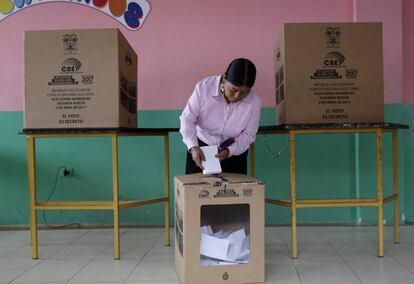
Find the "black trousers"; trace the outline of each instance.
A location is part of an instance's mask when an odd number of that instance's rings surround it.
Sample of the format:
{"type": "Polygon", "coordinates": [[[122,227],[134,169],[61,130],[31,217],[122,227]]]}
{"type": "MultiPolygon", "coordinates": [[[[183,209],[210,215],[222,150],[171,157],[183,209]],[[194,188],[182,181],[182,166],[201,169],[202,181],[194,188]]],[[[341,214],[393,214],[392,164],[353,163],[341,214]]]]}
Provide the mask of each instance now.
{"type": "MultiPolygon", "coordinates": [[[[222,172],[233,173],[247,174],[247,160],[248,150],[237,156],[232,156],[220,162],[222,170],[222,172]]],[[[186,167],[186,174],[190,174],[194,173],[203,172],[195,163],[192,159],[192,155],[187,150],[186,167]]],[[[198,138],[199,146],[206,146],[208,145],[199,139],[198,138]]]]}

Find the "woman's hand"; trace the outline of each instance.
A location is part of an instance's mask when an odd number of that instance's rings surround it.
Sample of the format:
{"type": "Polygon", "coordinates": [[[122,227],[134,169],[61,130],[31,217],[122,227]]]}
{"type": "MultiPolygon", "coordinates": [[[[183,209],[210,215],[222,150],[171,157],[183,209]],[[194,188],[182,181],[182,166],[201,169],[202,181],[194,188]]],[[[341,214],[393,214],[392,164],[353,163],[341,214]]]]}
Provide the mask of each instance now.
{"type": "Polygon", "coordinates": [[[229,150],[227,149],[223,149],[225,150],[221,150],[218,154],[215,155],[216,158],[219,158],[220,161],[222,161],[228,157],[229,155],[229,150]]]}
{"type": "Polygon", "coordinates": [[[192,158],[195,163],[199,168],[204,169],[204,167],[202,165],[202,161],[205,161],[205,157],[204,154],[200,148],[201,147],[196,146],[194,148],[193,146],[190,150],[192,157],[192,158]]]}

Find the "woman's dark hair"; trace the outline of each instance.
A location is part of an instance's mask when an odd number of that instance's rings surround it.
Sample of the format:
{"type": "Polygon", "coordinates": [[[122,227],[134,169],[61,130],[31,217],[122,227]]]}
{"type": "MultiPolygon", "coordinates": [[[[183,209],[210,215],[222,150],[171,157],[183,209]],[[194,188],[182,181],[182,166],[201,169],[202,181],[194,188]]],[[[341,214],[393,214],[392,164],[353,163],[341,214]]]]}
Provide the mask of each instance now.
{"type": "Polygon", "coordinates": [[[243,58],[237,58],[232,61],[228,67],[225,73],[225,79],[235,86],[242,86],[244,85],[250,88],[254,85],[255,80],[256,76],[256,69],[254,64],[250,60],[243,58]]]}

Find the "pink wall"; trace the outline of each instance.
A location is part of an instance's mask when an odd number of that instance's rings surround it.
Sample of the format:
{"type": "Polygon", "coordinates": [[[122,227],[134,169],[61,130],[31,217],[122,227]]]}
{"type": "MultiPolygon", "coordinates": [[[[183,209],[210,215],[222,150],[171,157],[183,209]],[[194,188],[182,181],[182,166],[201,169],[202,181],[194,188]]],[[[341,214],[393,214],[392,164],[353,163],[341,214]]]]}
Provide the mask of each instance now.
{"type": "Polygon", "coordinates": [[[263,98],[265,107],[274,106],[273,90],[274,86],[273,78],[272,51],[275,40],[283,22],[304,21],[352,21],[352,3],[348,0],[335,1],[327,0],[254,1],[246,0],[182,0],[176,1],[150,0],[151,11],[144,25],[140,30],[132,32],[125,29],[113,19],[93,9],[70,3],[50,3],[34,6],[21,11],[0,22],[1,51],[0,56],[0,110],[22,110],[24,89],[23,66],[23,32],[27,30],[76,28],[119,27],[128,39],[139,55],[139,109],[178,109],[183,107],[196,82],[207,75],[223,72],[230,60],[238,56],[248,57],[256,63],[259,72],[256,87],[263,98]]]}
{"type": "Polygon", "coordinates": [[[137,31],[129,31],[108,16],[95,10],[72,3],[47,3],[25,9],[0,22],[1,51],[0,56],[0,111],[21,111],[23,107],[24,79],[23,44],[24,30],[119,27],[137,52],[139,57],[139,94],[138,109],[179,109],[183,107],[196,82],[205,76],[223,72],[230,60],[241,56],[250,58],[255,62],[258,69],[256,89],[264,99],[264,107],[274,107],[273,90],[274,86],[272,51],[275,40],[283,22],[297,22],[352,21],[356,10],[355,17],[359,20],[384,20],[385,60],[387,68],[385,75],[385,102],[402,102],[402,36],[401,13],[401,5],[392,5],[388,2],[399,3],[403,0],[396,1],[380,0],[335,0],[289,0],[258,1],[244,0],[179,0],[175,1],[155,0],[148,0],[151,5],[151,11],[143,27],[137,31]],[[371,2],[378,4],[371,7],[371,2]]]}
{"type": "Polygon", "coordinates": [[[383,42],[384,64],[384,94],[386,103],[399,103],[403,102],[403,45],[402,20],[402,0],[395,0],[391,1],[387,0],[354,0],[354,20],[359,21],[378,21],[383,22],[383,42]]]}
{"type": "Polygon", "coordinates": [[[414,104],[414,80],[413,76],[414,72],[414,53],[413,55],[414,47],[414,1],[410,0],[403,0],[403,15],[404,23],[403,21],[404,45],[404,54],[403,52],[404,60],[404,64],[403,68],[404,72],[404,102],[410,104],[414,104]]]}

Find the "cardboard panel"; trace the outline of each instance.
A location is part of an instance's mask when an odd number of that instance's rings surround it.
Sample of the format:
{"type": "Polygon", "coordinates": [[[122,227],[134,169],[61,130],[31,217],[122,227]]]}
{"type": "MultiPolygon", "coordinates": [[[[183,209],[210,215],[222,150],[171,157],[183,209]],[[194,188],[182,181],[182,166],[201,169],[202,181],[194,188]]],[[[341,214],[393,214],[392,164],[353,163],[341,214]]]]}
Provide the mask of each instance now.
{"type": "MultiPolygon", "coordinates": [[[[175,177],[175,210],[176,242],[175,257],[176,269],[182,284],[195,283],[203,284],[212,283],[251,283],[264,282],[264,183],[243,175],[225,173],[219,176],[204,176],[200,174],[195,174],[175,177]],[[238,229],[242,227],[247,228],[250,236],[250,258],[249,263],[245,264],[202,266],[200,262],[200,226],[215,220],[221,220],[212,226],[216,229],[229,228],[238,229]],[[211,213],[211,209],[219,205],[231,214],[222,218],[211,213]],[[243,211],[243,216],[248,212],[248,220],[234,218],[234,211],[231,206],[243,211]],[[206,218],[206,214],[211,215],[206,218]]],[[[217,211],[217,215],[222,211],[217,211]]]]}
{"type": "Polygon", "coordinates": [[[30,31],[25,33],[25,111],[24,128],[82,128],[105,127],[136,127],[137,67],[137,57],[135,53],[117,29],[98,29],[94,30],[74,30],[30,31]],[[123,100],[122,94],[128,94],[124,100],[126,107],[121,107],[123,100]]]}
{"type": "Polygon", "coordinates": [[[384,120],[383,62],[382,37],[382,23],[286,23],[277,41],[274,54],[276,81],[276,111],[278,124],[319,123],[380,122],[384,120]]]}

